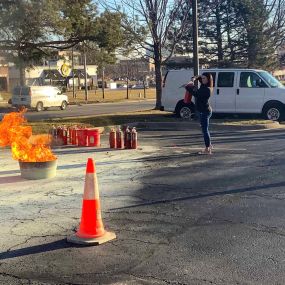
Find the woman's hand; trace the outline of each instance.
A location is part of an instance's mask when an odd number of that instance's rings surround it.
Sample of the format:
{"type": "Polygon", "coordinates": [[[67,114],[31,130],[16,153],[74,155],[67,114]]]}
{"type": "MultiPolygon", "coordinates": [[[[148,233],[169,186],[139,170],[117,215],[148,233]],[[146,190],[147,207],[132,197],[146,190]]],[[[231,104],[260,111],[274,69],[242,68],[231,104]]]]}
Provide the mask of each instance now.
{"type": "Polygon", "coordinates": [[[194,86],[194,82],[192,81],[191,81],[187,83],[186,86],[194,86]]]}

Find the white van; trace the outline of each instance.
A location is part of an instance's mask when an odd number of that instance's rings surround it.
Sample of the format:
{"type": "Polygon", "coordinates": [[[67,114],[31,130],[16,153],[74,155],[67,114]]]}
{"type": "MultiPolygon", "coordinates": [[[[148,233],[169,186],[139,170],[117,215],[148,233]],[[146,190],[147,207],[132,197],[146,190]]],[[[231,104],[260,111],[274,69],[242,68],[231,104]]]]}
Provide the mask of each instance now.
{"type": "Polygon", "coordinates": [[[64,111],[67,107],[68,103],[68,99],[67,95],[62,94],[61,90],[59,88],[52,86],[19,86],[14,88],[11,100],[12,106],[17,107],[24,106],[27,108],[35,108],[38,112],[51,107],[59,107],[64,111]]]}
{"type": "MultiPolygon", "coordinates": [[[[281,84],[278,80],[269,73],[263,70],[247,69],[205,69],[200,71],[200,74],[205,73],[211,73],[214,80],[214,92],[210,99],[210,103],[214,113],[236,113],[263,114],[265,118],[272,120],[279,121],[285,117],[285,86],[281,84]]],[[[190,118],[195,111],[194,104],[184,104],[183,100],[185,91],[184,85],[190,81],[193,74],[193,69],[182,69],[180,70],[169,70],[164,78],[162,94],[162,103],[164,110],[173,111],[179,116],[183,118],[190,118]]],[[[194,98],[191,99],[194,103],[194,98]]]]}

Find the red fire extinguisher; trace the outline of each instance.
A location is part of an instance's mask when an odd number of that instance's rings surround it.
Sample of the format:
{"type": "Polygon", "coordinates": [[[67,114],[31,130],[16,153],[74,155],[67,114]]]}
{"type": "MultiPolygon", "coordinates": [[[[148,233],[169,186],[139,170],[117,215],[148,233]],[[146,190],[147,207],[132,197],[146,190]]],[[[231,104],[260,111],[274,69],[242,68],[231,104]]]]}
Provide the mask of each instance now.
{"type": "Polygon", "coordinates": [[[66,145],[68,144],[68,131],[65,125],[64,127],[63,125],[62,130],[62,136],[63,144],[66,145]]]}
{"type": "Polygon", "coordinates": [[[129,127],[127,127],[125,131],[125,148],[127,149],[131,149],[131,131],[129,127]]]}
{"type": "Polygon", "coordinates": [[[111,129],[109,136],[109,137],[110,148],[114,148],[118,147],[116,145],[116,131],[113,129],[111,129]]]}
{"type": "Polygon", "coordinates": [[[123,149],[124,147],[124,139],[122,130],[119,128],[121,127],[119,127],[116,132],[116,147],[120,149],[123,149]]]}
{"type": "Polygon", "coordinates": [[[61,126],[58,126],[57,129],[57,144],[62,145],[63,145],[63,130],[61,126]]]}
{"type": "Polygon", "coordinates": [[[124,139],[124,143],[125,149],[127,144],[126,141],[126,132],[129,127],[130,126],[123,126],[124,139]]]}
{"type": "Polygon", "coordinates": [[[137,132],[135,127],[133,127],[131,133],[131,148],[133,149],[137,149],[138,141],[137,132]]]}

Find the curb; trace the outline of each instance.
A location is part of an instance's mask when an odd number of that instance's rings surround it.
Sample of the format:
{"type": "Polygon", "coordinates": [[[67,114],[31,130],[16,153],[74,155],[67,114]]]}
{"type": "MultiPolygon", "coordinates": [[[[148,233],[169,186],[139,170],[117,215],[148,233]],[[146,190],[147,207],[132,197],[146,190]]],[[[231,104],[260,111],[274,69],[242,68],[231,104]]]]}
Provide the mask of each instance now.
{"type": "MultiPolygon", "coordinates": [[[[187,122],[136,122],[128,124],[131,127],[135,127],[140,129],[159,130],[200,130],[200,125],[198,121],[191,121],[187,122]]],[[[285,128],[285,125],[281,125],[277,122],[274,122],[266,124],[243,125],[227,125],[220,123],[216,123],[212,122],[211,124],[210,122],[210,129],[214,131],[216,130],[220,131],[221,130],[233,130],[238,131],[255,130],[274,129],[285,128]]]]}

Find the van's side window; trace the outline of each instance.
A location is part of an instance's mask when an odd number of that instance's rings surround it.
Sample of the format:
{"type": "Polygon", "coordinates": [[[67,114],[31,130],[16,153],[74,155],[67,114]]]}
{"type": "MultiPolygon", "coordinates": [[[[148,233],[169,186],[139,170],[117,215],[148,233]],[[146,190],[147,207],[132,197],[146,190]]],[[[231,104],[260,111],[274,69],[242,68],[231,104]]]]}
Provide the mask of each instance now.
{"type": "Polygon", "coordinates": [[[240,77],[240,82],[239,86],[242,88],[263,88],[267,87],[266,83],[255,73],[251,72],[241,72],[240,77]]]}
{"type": "MultiPolygon", "coordinates": [[[[212,74],[213,82],[213,87],[215,87],[215,86],[216,72],[210,72],[211,76],[212,74]]],[[[208,72],[203,72],[204,75],[205,73],[205,75],[210,73],[208,72]]]]}
{"type": "Polygon", "coordinates": [[[233,72],[219,72],[218,76],[218,80],[217,87],[233,87],[234,83],[234,77],[235,73],[233,72]]]}

